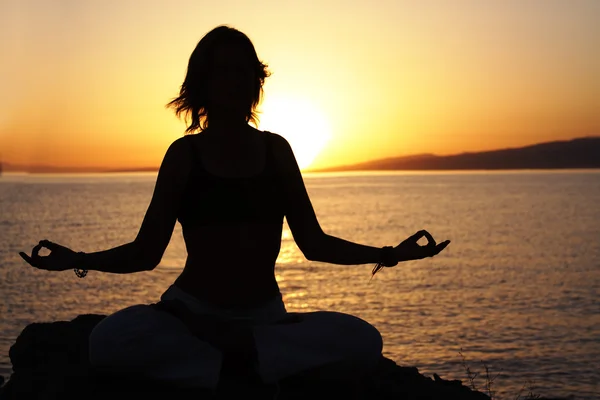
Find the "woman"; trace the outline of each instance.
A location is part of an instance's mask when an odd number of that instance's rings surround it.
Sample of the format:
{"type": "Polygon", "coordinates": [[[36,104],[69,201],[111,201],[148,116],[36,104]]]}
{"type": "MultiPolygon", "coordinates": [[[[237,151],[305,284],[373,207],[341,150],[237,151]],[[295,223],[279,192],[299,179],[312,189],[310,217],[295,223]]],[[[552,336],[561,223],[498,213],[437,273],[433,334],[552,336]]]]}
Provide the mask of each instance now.
{"type": "Polygon", "coordinates": [[[220,25],[203,37],[191,55],[186,76],[178,97],[168,104],[191,119],[187,135],[174,141],[167,151],[159,171],[153,196],[138,234],[133,242],[111,249],[94,253],[77,253],[61,245],[44,240],[34,247],[31,256],[20,253],[27,262],[37,268],[58,271],[74,268],[81,277],[89,270],[117,273],[128,273],[151,270],[159,264],[177,220],[181,223],[188,256],[183,272],[155,305],[135,305],[112,314],[99,323],[90,335],[90,360],[93,365],[121,373],[136,373],[182,386],[215,388],[227,365],[253,371],[267,384],[300,375],[329,379],[359,377],[373,369],[381,356],[382,343],[380,334],[373,326],[356,317],[336,312],[287,313],[274,274],[275,263],[280,249],[283,217],[287,220],[295,241],[308,260],[349,265],[376,263],[380,267],[436,255],[448,245],[448,241],[437,244],[428,232],[422,230],[394,247],[376,248],[346,241],[324,233],[317,220],[290,145],[282,136],[252,128],[249,123],[257,123],[255,113],[268,72],[247,36],[232,28],[220,25]],[[52,251],[48,256],[38,256],[42,246],[52,251]],[[424,236],[430,242],[423,247],[416,243],[424,236]]]}

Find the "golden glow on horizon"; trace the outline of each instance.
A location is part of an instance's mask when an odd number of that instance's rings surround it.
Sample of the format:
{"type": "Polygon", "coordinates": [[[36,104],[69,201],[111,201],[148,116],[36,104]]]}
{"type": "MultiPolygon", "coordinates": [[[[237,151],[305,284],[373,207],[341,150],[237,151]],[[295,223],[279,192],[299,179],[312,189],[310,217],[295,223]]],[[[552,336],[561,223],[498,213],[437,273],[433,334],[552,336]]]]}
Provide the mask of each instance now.
{"type": "Polygon", "coordinates": [[[189,57],[200,37],[219,24],[227,24],[246,32],[273,73],[266,81],[260,126],[288,138],[302,167],[319,168],[357,163],[382,158],[423,153],[449,154],[521,146],[548,141],[600,135],[600,55],[597,44],[600,33],[600,0],[550,1],[546,0],[487,2],[433,0],[429,3],[406,0],[383,2],[374,8],[370,0],[343,2],[328,0],[308,0],[300,2],[225,0],[211,3],[209,13],[203,1],[145,2],[142,11],[138,0],[62,2],[8,0],[0,2],[0,151],[3,163],[116,168],[158,167],[170,143],[182,135],[185,127],[164,105],[175,96],[183,80],[189,57]]]}
{"type": "Polygon", "coordinates": [[[309,101],[300,99],[277,96],[269,96],[262,102],[259,129],[279,134],[287,139],[293,150],[300,169],[308,168],[330,138],[331,130],[326,116],[309,101]]]}

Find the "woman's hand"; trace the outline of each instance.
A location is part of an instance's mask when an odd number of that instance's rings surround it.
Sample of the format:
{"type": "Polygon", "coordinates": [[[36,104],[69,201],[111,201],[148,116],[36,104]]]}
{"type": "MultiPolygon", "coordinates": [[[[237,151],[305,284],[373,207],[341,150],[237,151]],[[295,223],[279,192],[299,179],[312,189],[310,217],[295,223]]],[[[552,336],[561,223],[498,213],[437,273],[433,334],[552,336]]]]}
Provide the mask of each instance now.
{"type": "Polygon", "coordinates": [[[425,230],[421,230],[400,243],[398,246],[394,247],[397,262],[421,259],[435,256],[448,246],[451,240],[446,240],[438,244],[436,242],[430,233],[425,230]],[[416,242],[423,237],[427,237],[428,243],[425,245],[420,245],[416,242]]]}
{"type": "Polygon", "coordinates": [[[63,271],[75,268],[77,268],[81,255],[66,247],[46,240],[42,240],[32,250],[32,255],[30,256],[23,252],[18,253],[24,260],[35,268],[51,271],[63,271]],[[42,248],[46,248],[51,251],[49,255],[40,257],[39,252],[42,248]]]}

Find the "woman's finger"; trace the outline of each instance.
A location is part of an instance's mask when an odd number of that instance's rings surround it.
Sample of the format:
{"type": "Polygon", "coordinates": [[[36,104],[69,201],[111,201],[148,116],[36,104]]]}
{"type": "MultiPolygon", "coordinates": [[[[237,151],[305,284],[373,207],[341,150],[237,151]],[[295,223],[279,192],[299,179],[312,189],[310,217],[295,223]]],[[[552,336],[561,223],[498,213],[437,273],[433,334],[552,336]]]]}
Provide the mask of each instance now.
{"type": "Polygon", "coordinates": [[[432,235],[426,230],[419,230],[421,231],[417,232],[418,236],[417,235],[418,239],[417,240],[423,237],[425,237],[426,238],[428,242],[426,245],[427,246],[435,246],[436,244],[436,242],[432,235]]]}
{"type": "Polygon", "coordinates": [[[425,230],[423,230],[423,236],[425,236],[427,238],[428,242],[425,246],[432,247],[436,246],[436,242],[432,235],[428,232],[425,230]]]}
{"type": "Polygon", "coordinates": [[[438,249],[439,247],[441,251],[442,250],[450,244],[450,240],[446,240],[442,242],[437,245],[438,249]]]}
{"type": "Polygon", "coordinates": [[[433,237],[428,231],[424,230],[420,230],[408,238],[407,240],[412,242],[416,244],[422,237],[426,238],[428,242],[426,245],[421,246],[419,247],[424,247],[428,248],[433,247],[436,245],[435,239],[433,237]]]}
{"type": "Polygon", "coordinates": [[[50,250],[53,251],[60,249],[62,246],[56,243],[54,243],[48,240],[41,240],[38,245],[45,247],[50,250]]]}
{"type": "Polygon", "coordinates": [[[33,259],[30,256],[23,252],[19,252],[19,255],[29,264],[33,266],[37,266],[34,263],[33,259]]]}
{"type": "Polygon", "coordinates": [[[37,244],[39,245],[34,246],[32,250],[32,254],[31,258],[36,259],[37,259],[41,256],[39,256],[39,252],[43,246],[41,244],[37,244]]]}
{"type": "Polygon", "coordinates": [[[450,240],[446,240],[446,241],[440,243],[436,246],[435,247],[434,252],[432,256],[438,254],[448,246],[450,242],[450,240]]]}
{"type": "Polygon", "coordinates": [[[425,230],[420,230],[408,238],[407,241],[410,241],[415,243],[421,238],[425,236],[425,235],[429,233],[425,230]]]}

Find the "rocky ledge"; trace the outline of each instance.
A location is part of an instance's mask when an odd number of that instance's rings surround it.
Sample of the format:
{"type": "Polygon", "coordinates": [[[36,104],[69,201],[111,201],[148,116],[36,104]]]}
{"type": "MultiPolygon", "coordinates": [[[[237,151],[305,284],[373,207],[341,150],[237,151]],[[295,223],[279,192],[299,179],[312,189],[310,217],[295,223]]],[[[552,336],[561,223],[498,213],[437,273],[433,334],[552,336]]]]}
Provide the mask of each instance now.
{"type": "MultiPolygon", "coordinates": [[[[264,385],[259,382],[237,382],[233,380],[215,393],[201,390],[184,390],[161,383],[128,376],[112,376],[93,369],[88,363],[87,338],[93,327],[106,316],[94,314],[86,314],[69,321],[30,324],[21,333],[11,348],[9,353],[13,368],[11,377],[0,389],[0,400],[25,399],[106,399],[110,396],[111,400],[118,398],[167,399],[225,399],[256,398],[285,400],[292,399],[401,399],[408,400],[443,399],[490,400],[487,395],[472,390],[458,381],[445,380],[434,374],[434,379],[421,375],[416,368],[399,366],[391,360],[383,357],[375,374],[361,382],[300,382],[277,386],[264,385]]],[[[4,379],[0,378],[0,386],[4,379]]]]}

